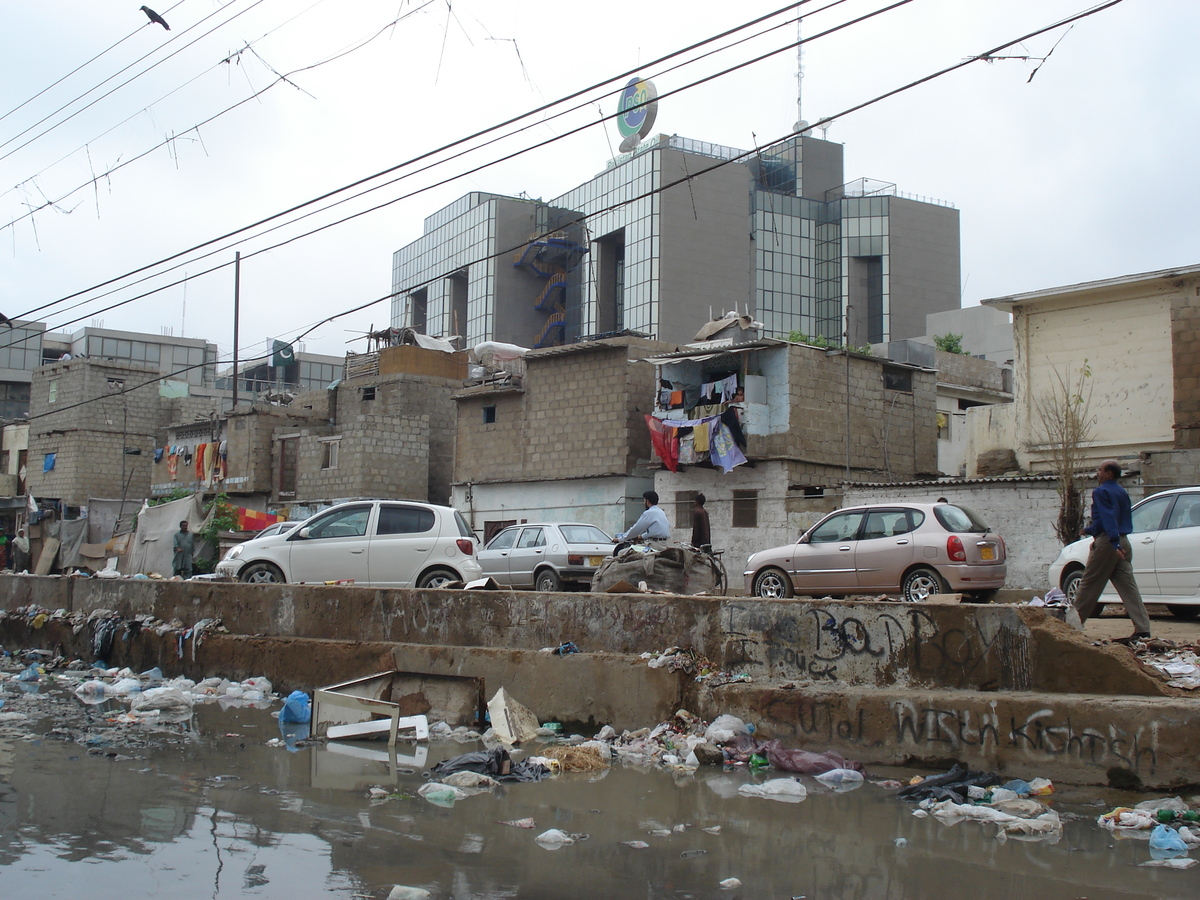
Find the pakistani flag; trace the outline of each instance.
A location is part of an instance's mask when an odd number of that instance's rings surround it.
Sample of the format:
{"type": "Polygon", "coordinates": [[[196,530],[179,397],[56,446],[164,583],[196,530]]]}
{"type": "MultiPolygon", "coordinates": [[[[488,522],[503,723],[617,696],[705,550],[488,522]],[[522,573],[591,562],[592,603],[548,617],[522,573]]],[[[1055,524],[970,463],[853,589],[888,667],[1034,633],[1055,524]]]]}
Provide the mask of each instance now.
{"type": "Polygon", "coordinates": [[[282,367],[289,366],[295,363],[294,349],[291,343],[275,340],[273,343],[273,349],[272,366],[277,367],[282,367]]]}

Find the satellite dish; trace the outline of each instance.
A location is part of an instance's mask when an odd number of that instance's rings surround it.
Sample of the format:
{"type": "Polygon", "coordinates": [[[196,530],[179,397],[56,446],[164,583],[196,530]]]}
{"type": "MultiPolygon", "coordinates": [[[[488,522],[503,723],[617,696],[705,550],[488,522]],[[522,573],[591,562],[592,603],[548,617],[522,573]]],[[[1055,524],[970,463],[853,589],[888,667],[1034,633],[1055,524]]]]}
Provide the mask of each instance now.
{"type": "Polygon", "coordinates": [[[793,127],[795,133],[799,134],[809,130],[810,126],[809,122],[802,119],[795,123],[793,127]]]}

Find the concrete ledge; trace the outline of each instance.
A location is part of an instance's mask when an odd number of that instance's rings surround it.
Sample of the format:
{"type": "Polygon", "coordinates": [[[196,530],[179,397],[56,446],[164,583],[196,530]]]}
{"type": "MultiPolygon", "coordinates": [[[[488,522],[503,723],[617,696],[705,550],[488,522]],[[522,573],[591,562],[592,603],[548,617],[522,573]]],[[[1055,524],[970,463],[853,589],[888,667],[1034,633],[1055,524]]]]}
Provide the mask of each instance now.
{"type": "Polygon", "coordinates": [[[831,749],[869,764],[942,766],[955,759],[977,769],[1026,778],[1041,776],[1068,783],[1131,785],[1135,780],[1147,788],[1169,789],[1198,783],[1195,751],[1197,726],[1200,722],[1200,701],[1187,698],[1152,701],[1079,694],[985,693],[961,691],[919,691],[797,688],[783,689],[739,683],[697,693],[689,708],[707,719],[726,712],[756,723],[760,735],[782,739],[787,746],[806,746],[814,750],[831,749]]]}

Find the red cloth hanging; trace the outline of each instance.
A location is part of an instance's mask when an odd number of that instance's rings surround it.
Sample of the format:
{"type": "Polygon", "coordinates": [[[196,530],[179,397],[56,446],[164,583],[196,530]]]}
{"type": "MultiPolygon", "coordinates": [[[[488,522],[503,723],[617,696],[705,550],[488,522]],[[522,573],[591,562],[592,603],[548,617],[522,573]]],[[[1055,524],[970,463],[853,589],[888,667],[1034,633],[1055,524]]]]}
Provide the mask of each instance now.
{"type": "Polygon", "coordinates": [[[666,467],[673,472],[678,471],[678,429],[668,425],[653,415],[646,415],[645,417],[653,448],[666,467]]]}

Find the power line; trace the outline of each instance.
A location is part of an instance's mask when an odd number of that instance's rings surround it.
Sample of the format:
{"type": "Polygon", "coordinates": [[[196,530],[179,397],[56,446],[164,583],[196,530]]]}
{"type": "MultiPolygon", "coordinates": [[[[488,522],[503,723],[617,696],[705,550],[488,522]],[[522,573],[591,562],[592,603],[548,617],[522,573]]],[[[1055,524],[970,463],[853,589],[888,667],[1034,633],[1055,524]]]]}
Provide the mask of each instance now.
{"type": "MultiPolygon", "coordinates": [[[[636,73],[639,69],[630,69],[561,98],[416,156],[403,162],[362,178],[271,215],[110,279],[72,293],[23,313],[20,317],[25,318],[47,308],[120,281],[271,222],[351,190],[503,128],[552,109],[556,106],[597,90],[636,73]]],[[[647,66],[658,65],[675,57],[746,29],[812,0],[800,0],[781,8],[650,62],[647,66]]]]}
{"type": "MultiPolygon", "coordinates": [[[[989,50],[942,69],[824,118],[809,126],[809,131],[840,118],[870,106],[976,62],[986,61],[1000,51],[1034,37],[1095,14],[1118,4],[1123,0],[1108,0],[1108,2],[1048,25],[989,50]]],[[[717,161],[713,165],[651,190],[628,200],[620,201],[581,217],[576,221],[582,221],[589,217],[602,214],[685,183],[715,170],[758,154],[759,150],[751,150],[730,158],[717,161]]],[[[343,223],[353,218],[370,213],[419,192],[418,191],[403,197],[394,199],[346,217],[335,222],[324,225],[310,231],[247,254],[246,258],[264,253],[343,223]]],[[[431,282],[427,281],[411,285],[401,291],[396,291],[323,319],[294,339],[293,343],[302,339],[318,327],[382,302],[431,282]]],[[[181,283],[177,281],[173,283],[144,293],[88,314],[93,315],[122,306],[181,283]]],[[[774,54],[795,48],[801,42],[794,42],[785,47],[720,73],[708,76],[694,84],[699,84],[755,62],[774,54]]],[[[524,242],[522,244],[494,254],[488,254],[474,261],[480,262],[515,252],[524,242]]],[[[877,15],[910,1],[902,1],[869,14],[865,17],[877,15]]],[[[227,267],[231,263],[222,263],[198,274],[204,275],[227,267]]],[[[829,31],[803,39],[807,42],[838,29],[830,29],[829,31]]],[[[775,144],[787,139],[790,133],[768,143],[775,144]]],[[[536,146],[543,146],[567,135],[552,138],[536,146]]],[[[842,28],[861,20],[855,20],[838,27],[842,28]]],[[[686,88],[681,88],[669,93],[675,93],[686,88]]],[[[64,324],[81,320],[85,316],[64,324]]],[[[15,318],[27,318],[27,314],[15,318]]],[[[472,174],[476,169],[465,174],[472,174]]]]}
{"type": "MultiPolygon", "coordinates": [[[[126,36],[57,79],[52,83],[7,112],[0,115],[0,122],[26,106],[86,67],[115,49],[121,44],[145,28],[145,22],[126,36]]],[[[186,0],[180,0],[180,2],[166,10],[168,15],[175,9],[186,0]]]]}
{"type": "MultiPolygon", "coordinates": [[[[151,71],[231,22],[262,4],[266,0],[254,0],[250,7],[236,13],[203,34],[188,42],[100,96],[96,98],[13,149],[0,156],[0,162],[21,150],[147,73],[151,71]]],[[[134,66],[161,50],[165,43],[144,55],[74,99],[12,137],[0,144],[2,149],[77,102],[134,66]]],[[[219,8],[166,43],[172,43],[226,9],[226,7],[219,8]]]]}
{"type": "MultiPolygon", "coordinates": [[[[1,198],[49,171],[80,151],[86,150],[90,145],[158,105],[176,93],[192,84],[214,70],[229,62],[236,53],[203,70],[192,78],[184,82],[161,96],[156,100],[97,135],[82,145],[77,147],[53,162],[48,164],[33,174],[23,179],[15,186],[0,193],[1,198]]],[[[0,226],[2,230],[47,207],[55,205],[70,197],[75,193],[95,183],[100,178],[105,178],[126,164],[122,164],[105,171],[101,176],[96,176],[79,186],[51,201],[47,201],[43,206],[35,208],[25,215],[11,221],[6,226],[0,226]]],[[[257,43],[290,24],[327,0],[316,0],[311,5],[272,29],[261,35],[253,41],[247,43],[247,47],[257,43]]],[[[194,125],[179,134],[185,134],[200,127],[204,122],[194,125]]],[[[164,145],[160,143],[151,148],[151,151],[164,145]]],[[[134,158],[131,162],[147,154],[143,153],[134,158]]],[[[172,10],[167,10],[168,15],[172,10]]]]}
{"type": "MultiPolygon", "coordinates": [[[[444,150],[449,149],[497,129],[508,125],[615,81],[625,78],[633,69],[598,83],[590,88],[575,93],[531,112],[520,115],[498,125],[451,143],[442,148],[426,153],[376,174],[359,180],[284,211],[239,229],[134,270],[125,274],[50,302],[21,314],[18,318],[26,318],[50,307],[162,265],[170,261],[267,223],[299,210],[357,187],[425,159],[444,150]]],[[[310,236],[319,232],[383,208],[463,177],[466,177],[487,168],[563,139],[595,126],[598,122],[592,121],[581,126],[475,167],[385,202],[318,227],[309,231],[245,255],[245,259],[278,248],[301,238],[310,236]]],[[[427,170],[495,142],[490,141],[483,144],[455,154],[445,160],[439,160],[413,172],[403,174],[393,179],[332,203],[320,209],[311,211],[294,219],[272,227],[254,236],[258,237],[338,205],[395,183],[420,172],[427,170]]],[[[660,97],[667,97],[715,79],[778,54],[795,49],[799,42],[792,42],[782,47],[750,60],[705,77],[672,91],[660,95],[660,97]]],[[[676,52],[663,57],[649,64],[652,66],[713,41],[745,29],[790,9],[797,4],[792,5],[729,30],[714,38],[709,38],[676,52]]],[[[807,42],[816,40],[860,22],[909,3],[914,0],[897,0],[897,2],[804,39],[807,42]]],[[[105,312],[127,303],[178,285],[182,281],[176,281],[97,311],[105,312]]],[[[231,244],[197,257],[193,257],[165,271],[170,271],[225,250],[237,244],[231,244]]],[[[197,277],[211,273],[227,266],[230,263],[223,263],[190,277],[197,277]]],[[[541,123],[530,123],[503,137],[510,137],[541,123]]],[[[620,115],[619,111],[599,119],[600,123],[620,115]]],[[[69,308],[76,308],[81,305],[92,302],[98,298],[89,298],[69,308]]],[[[841,4],[842,0],[835,0],[819,11],[841,4]]],[[[147,276],[134,283],[140,283],[154,276],[147,276]]],[[[801,0],[802,4],[811,0],[801,0]]]]}

